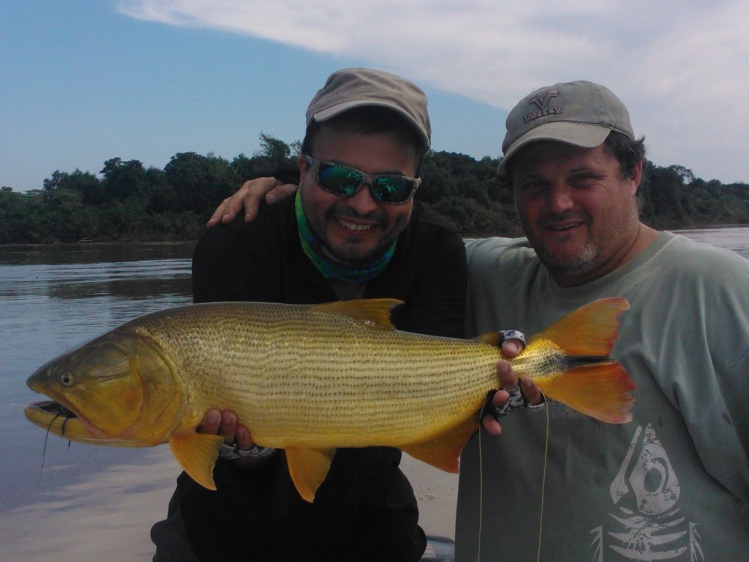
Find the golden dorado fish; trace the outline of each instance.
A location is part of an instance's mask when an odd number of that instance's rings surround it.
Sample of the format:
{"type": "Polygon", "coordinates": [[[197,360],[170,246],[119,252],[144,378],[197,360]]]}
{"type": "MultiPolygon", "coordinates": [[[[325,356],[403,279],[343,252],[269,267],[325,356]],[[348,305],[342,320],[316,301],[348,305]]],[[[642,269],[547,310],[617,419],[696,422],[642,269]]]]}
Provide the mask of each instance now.
{"type": "MultiPolygon", "coordinates": [[[[337,447],[392,446],[438,468],[457,473],[460,451],[479,426],[478,413],[490,391],[499,387],[495,364],[501,357],[496,332],[470,341],[396,331],[389,320],[390,309],[401,301],[379,299],[303,305],[240,302],[193,304],[141,316],[47,363],[27,380],[28,387],[55,400],[29,405],[24,412],[30,421],[69,440],[100,445],[137,447],[158,445],[168,441],[178,462],[197,483],[215,490],[212,471],[223,438],[195,431],[208,408],[233,409],[259,446],[285,449],[290,474],[300,495],[309,502],[324,479],[337,447]]],[[[631,420],[633,382],[620,365],[607,357],[617,336],[620,315],[629,305],[624,298],[608,298],[584,306],[528,341],[525,351],[510,362],[518,376],[531,376],[546,396],[605,422],[623,423],[631,420]]]]}

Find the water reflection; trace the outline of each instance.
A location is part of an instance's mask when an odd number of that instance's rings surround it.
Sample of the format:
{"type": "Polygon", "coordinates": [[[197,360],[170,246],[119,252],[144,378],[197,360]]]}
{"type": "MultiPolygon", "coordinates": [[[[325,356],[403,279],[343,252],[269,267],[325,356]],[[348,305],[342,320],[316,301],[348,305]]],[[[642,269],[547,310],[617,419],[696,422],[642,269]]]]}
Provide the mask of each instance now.
{"type": "Polygon", "coordinates": [[[749,259],[749,227],[733,227],[729,228],[710,228],[674,231],[698,241],[729,249],[748,259],[749,259]]]}
{"type": "Polygon", "coordinates": [[[16,336],[0,338],[0,355],[3,359],[3,380],[16,376],[26,378],[39,364],[71,347],[135,317],[152,311],[184,304],[190,301],[190,247],[170,245],[158,251],[154,248],[129,251],[116,247],[108,246],[120,259],[126,253],[132,261],[107,261],[87,264],[81,259],[102,259],[101,249],[95,252],[80,252],[76,248],[41,251],[33,257],[27,252],[0,252],[0,332],[16,336]],[[142,259],[145,250],[162,257],[154,260],[142,259]],[[63,263],[66,255],[71,263],[63,263]],[[46,258],[55,263],[43,263],[46,258]]]}
{"type": "Polygon", "coordinates": [[[158,260],[176,258],[190,258],[195,242],[179,242],[177,243],[152,243],[70,244],[42,245],[10,245],[0,246],[0,264],[21,265],[43,264],[48,265],[93,264],[150,260],[158,260]]]}
{"type": "Polygon", "coordinates": [[[25,387],[25,379],[47,360],[130,319],[152,311],[184,304],[190,301],[190,259],[194,244],[40,246],[36,247],[0,247],[0,367],[0,422],[2,426],[2,454],[0,458],[0,560],[147,560],[153,552],[147,533],[151,523],[161,518],[179,470],[167,447],[147,450],[110,448],[71,444],[53,435],[48,441],[43,431],[26,421],[22,409],[31,402],[42,398],[25,387]]]}

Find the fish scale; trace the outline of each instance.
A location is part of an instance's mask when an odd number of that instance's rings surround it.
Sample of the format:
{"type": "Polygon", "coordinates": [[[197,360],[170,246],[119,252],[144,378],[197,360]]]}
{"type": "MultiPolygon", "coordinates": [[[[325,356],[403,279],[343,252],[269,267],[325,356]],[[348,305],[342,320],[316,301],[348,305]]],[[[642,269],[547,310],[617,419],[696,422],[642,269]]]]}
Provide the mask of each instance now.
{"type": "Polygon", "coordinates": [[[304,446],[313,447],[387,445],[395,446],[428,438],[457,418],[463,419],[478,410],[487,392],[497,386],[495,364],[500,355],[496,348],[463,340],[412,335],[386,330],[345,317],[321,313],[311,314],[307,306],[228,303],[211,305],[202,311],[196,306],[173,310],[167,315],[156,315],[139,323],[172,357],[182,357],[181,366],[187,379],[193,380],[193,392],[202,394],[207,405],[234,409],[240,419],[250,420],[250,429],[257,443],[269,447],[304,446]],[[191,337],[176,337],[182,324],[192,326],[191,337]],[[223,353],[227,360],[219,364],[214,359],[223,353]]]}

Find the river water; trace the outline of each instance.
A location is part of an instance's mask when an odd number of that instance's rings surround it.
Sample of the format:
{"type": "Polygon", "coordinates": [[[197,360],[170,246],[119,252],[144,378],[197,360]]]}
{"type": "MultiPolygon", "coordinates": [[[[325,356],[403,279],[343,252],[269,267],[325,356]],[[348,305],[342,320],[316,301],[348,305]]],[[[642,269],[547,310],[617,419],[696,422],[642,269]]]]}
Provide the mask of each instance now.
{"type": "MultiPolygon", "coordinates": [[[[180,470],[168,448],[123,449],[75,444],[50,435],[25,420],[23,407],[42,398],[26,388],[25,379],[46,361],[141,314],[190,302],[190,244],[83,245],[42,247],[0,247],[0,473],[0,561],[119,561],[150,560],[154,552],[148,533],[151,525],[165,515],[167,503],[180,470]]],[[[457,478],[404,457],[404,470],[414,484],[422,513],[421,524],[429,534],[453,536],[454,510],[457,493],[457,478]]],[[[749,259],[749,227],[680,231],[687,236],[730,249],[749,259]]]]}

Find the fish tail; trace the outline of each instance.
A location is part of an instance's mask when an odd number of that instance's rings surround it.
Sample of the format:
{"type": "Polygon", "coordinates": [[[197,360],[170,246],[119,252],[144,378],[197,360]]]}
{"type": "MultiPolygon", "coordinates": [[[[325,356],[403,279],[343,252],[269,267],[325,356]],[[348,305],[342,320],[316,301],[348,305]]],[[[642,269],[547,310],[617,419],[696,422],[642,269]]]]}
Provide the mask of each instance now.
{"type": "Polygon", "coordinates": [[[635,400],[630,394],[636,386],[625,370],[608,356],[618,335],[620,315],[630,307],[625,298],[613,297],[597,300],[570,313],[529,341],[528,347],[533,346],[533,340],[550,341],[561,350],[563,355],[560,372],[547,376],[542,376],[534,379],[537,385],[547,397],[559,401],[580,412],[608,423],[626,423],[632,420],[631,410],[635,400]]]}
{"type": "Polygon", "coordinates": [[[567,370],[558,375],[534,379],[545,396],[560,402],[580,412],[604,422],[618,424],[630,422],[632,418],[631,410],[634,403],[631,393],[636,386],[620,364],[613,362],[584,365],[567,370]]]}
{"type": "Polygon", "coordinates": [[[618,334],[620,315],[630,307],[626,299],[618,297],[611,297],[597,300],[570,313],[534,337],[551,340],[569,356],[583,356],[606,357],[611,351],[618,334]]]}

